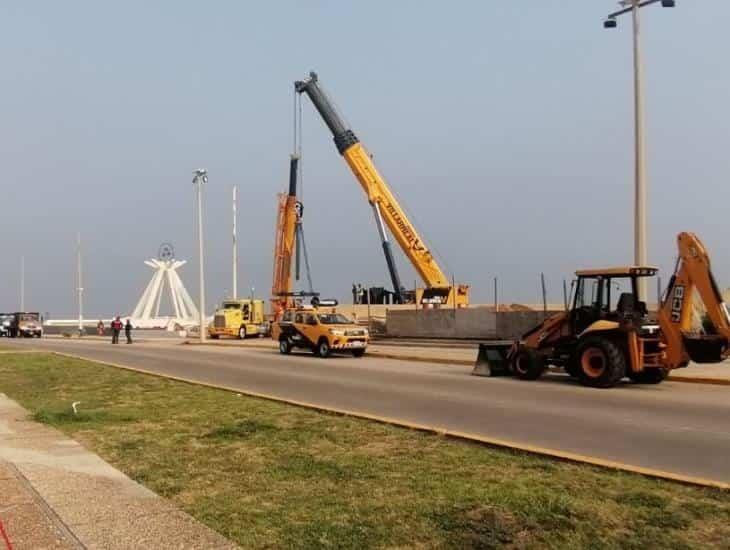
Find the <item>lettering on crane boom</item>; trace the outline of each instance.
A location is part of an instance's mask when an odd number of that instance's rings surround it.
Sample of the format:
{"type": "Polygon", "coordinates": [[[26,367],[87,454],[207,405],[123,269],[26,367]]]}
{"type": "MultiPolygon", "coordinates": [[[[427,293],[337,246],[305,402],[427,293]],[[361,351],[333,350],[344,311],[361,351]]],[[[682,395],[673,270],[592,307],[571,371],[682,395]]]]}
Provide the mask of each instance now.
{"type": "Polygon", "coordinates": [[[673,292],[671,308],[671,321],[675,323],[679,323],[681,319],[681,315],[682,311],[685,292],[685,287],[681,285],[677,285],[673,292]]]}
{"type": "Polygon", "coordinates": [[[399,214],[396,208],[392,204],[388,202],[385,207],[392,217],[404,238],[406,239],[413,250],[418,252],[425,251],[426,249],[415,236],[409,226],[399,214]]]}

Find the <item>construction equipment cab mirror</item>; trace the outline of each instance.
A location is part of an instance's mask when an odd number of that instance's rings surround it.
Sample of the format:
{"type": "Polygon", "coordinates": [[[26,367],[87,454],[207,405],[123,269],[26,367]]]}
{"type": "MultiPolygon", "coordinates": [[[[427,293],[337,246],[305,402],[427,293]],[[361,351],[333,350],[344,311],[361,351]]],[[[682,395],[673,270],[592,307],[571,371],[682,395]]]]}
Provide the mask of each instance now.
{"type": "Polygon", "coordinates": [[[376,169],[371,157],[352,130],[347,126],[320,85],[317,74],[312,72],[307,80],[294,82],[296,92],[308,96],[332,134],[336,148],[343,157],[365,192],[374,215],[392,285],[396,303],[406,302],[406,292],[399,275],[388,236],[388,229],[424,283],[426,289],[416,289],[415,296],[416,303],[463,307],[469,304],[469,286],[462,284],[454,285],[446,275],[397,200],[384,179],[376,169]]]}
{"type": "Polygon", "coordinates": [[[481,344],[473,374],[482,375],[512,374],[523,380],[537,380],[550,365],[561,368],[588,387],[610,388],[625,378],[641,384],[661,383],[672,369],[687,367],[691,363],[711,363],[723,361],[730,355],[730,317],[712,273],[709,255],[698,237],[691,233],[680,233],[677,238],[678,256],[675,270],[654,315],[638,297],[637,279],[657,275],[657,268],[649,266],[627,266],[604,269],[578,270],[570,310],[549,317],[525,334],[517,342],[481,344]]]}

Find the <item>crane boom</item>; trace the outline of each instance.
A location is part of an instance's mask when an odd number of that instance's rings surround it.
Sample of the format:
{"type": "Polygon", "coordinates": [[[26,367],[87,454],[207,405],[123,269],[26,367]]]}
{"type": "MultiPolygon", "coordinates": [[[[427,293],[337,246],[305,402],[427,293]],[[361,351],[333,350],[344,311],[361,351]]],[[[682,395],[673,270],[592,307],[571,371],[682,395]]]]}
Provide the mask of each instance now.
{"type": "Polygon", "coordinates": [[[398,298],[401,293],[401,285],[384,225],[386,225],[422,280],[429,289],[445,289],[444,296],[461,305],[468,304],[468,285],[459,285],[458,289],[453,289],[449,280],[398,202],[384,179],[377,170],[370,155],[351,129],[347,127],[320,86],[316,73],[311,72],[308,80],[295,82],[295,89],[299,94],[306,93],[333,135],[336,148],[343,157],[362,187],[373,210],[395,292],[398,298]]]}
{"type": "Polygon", "coordinates": [[[277,220],[276,229],[272,289],[271,293],[272,311],[275,317],[288,306],[291,299],[292,289],[291,263],[295,248],[296,242],[297,212],[297,200],[296,189],[298,164],[299,156],[292,155],[290,161],[289,189],[287,194],[279,193],[278,200],[277,220]]]}

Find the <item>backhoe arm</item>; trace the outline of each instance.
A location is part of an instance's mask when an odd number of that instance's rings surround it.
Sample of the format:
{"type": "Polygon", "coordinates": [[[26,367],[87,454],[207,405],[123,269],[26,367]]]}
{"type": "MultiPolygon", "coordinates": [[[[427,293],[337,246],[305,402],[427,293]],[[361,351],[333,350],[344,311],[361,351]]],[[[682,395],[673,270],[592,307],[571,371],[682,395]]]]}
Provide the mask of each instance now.
{"type": "Polygon", "coordinates": [[[384,230],[383,220],[419,275],[428,287],[450,287],[450,282],[444,273],[397,201],[383,178],[378,172],[373,163],[371,157],[351,129],[346,126],[321,88],[315,73],[310,73],[309,80],[295,82],[295,88],[298,93],[306,93],[309,97],[333,135],[338,152],[342,155],[364,190],[374,211],[394,287],[395,293],[400,294],[400,284],[384,230]]]}
{"type": "Polygon", "coordinates": [[[658,319],[666,345],[666,360],[668,368],[685,367],[690,359],[699,362],[717,362],[727,357],[730,338],[730,318],[717,284],[712,273],[709,254],[697,236],[691,233],[682,232],[678,236],[678,261],[659,311],[658,319]],[[712,334],[702,335],[692,332],[693,297],[696,290],[706,309],[707,315],[713,326],[712,334]]]}

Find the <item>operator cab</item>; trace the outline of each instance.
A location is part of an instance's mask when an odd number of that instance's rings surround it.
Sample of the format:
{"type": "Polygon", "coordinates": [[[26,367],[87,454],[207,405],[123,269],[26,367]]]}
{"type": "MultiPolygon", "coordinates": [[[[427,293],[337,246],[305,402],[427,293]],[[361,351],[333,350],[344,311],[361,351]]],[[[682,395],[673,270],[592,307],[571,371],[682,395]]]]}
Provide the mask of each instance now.
{"type": "MultiPolygon", "coordinates": [[[[637,280],[641,277],[651,277],[656,275],[658,268],[649,266],[626,266],[613,268],[581,270],[576,272],[577,279],[574,284],[573,306],[571,312],[571,321],[573,325],[573,334],[578,335],[595,322],[602,320],[632,323],[643,329],[643,323],[648,315],[647,304],[639,299],[637,280]]],[[[646,330],[651,331],[651,327],[647,326],[646,330]]]]}

